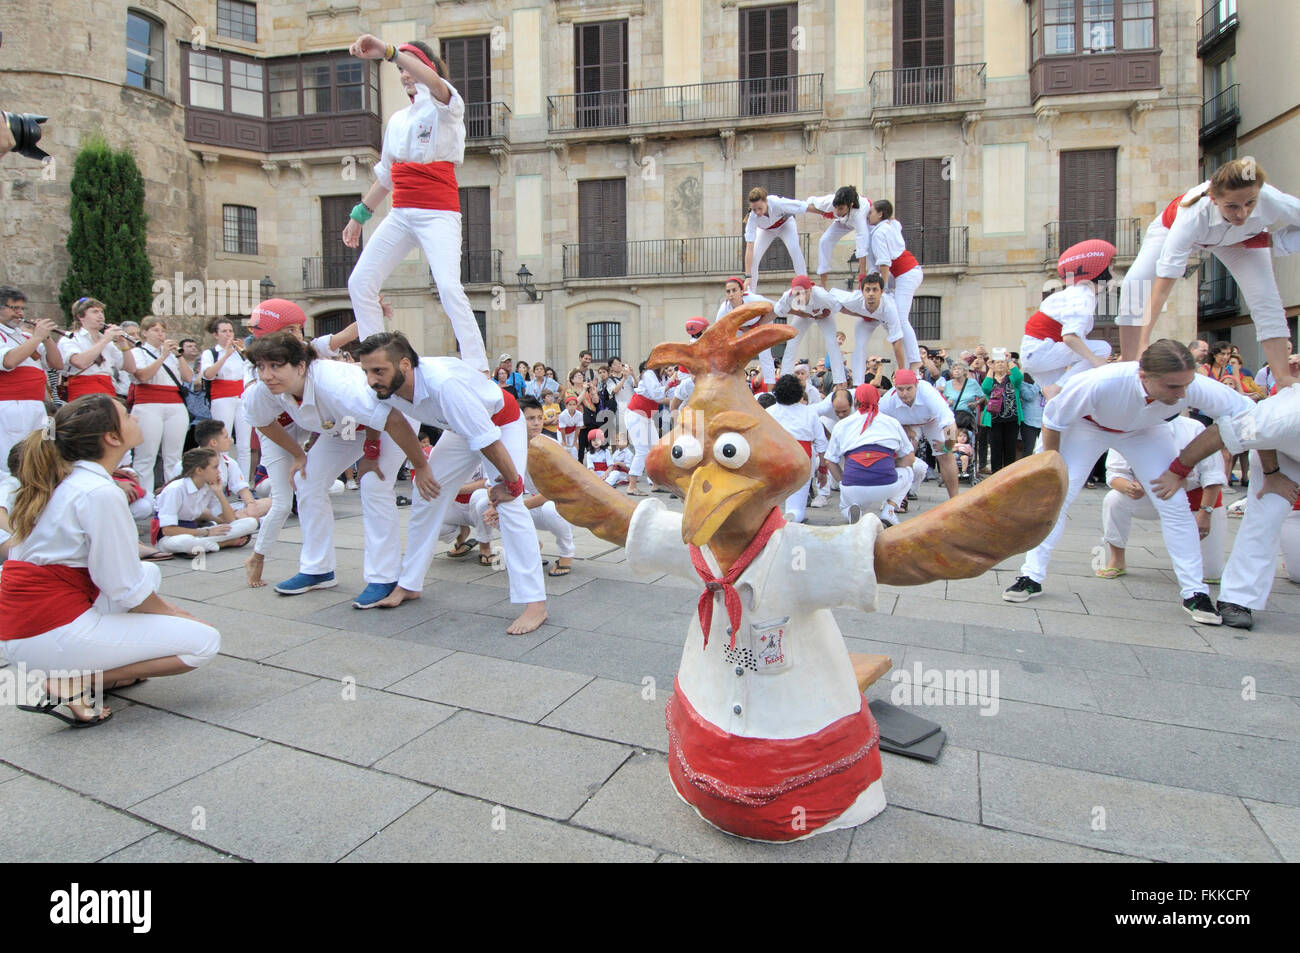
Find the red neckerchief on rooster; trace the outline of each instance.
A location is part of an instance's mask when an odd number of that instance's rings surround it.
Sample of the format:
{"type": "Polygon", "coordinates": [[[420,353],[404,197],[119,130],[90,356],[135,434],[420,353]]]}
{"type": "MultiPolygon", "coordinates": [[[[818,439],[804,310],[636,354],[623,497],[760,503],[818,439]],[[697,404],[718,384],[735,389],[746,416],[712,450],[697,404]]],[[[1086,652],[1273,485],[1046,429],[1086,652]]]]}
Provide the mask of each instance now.
{"type": "Polygon", "coordinates": [[[865,420],[860,432],[864,432],[874,420],[878,413],[879,391],[874,385],[864,383],[859,385],[854,391],[854,400],[858,411],[864,414],[865,420]]]}
{"type": "MultiPolygon", "coordinates": [[[[415,56],[436,73],[437,69],[426,54],[417,47],[412,44],[403,44],[398,47],[398,52],[408,52],[415,56]]],[[[408,98],[414,103],[415,96],[408,94],[408,98]]]]}
{"type": "Polygon", "coordinates": [[[774,507],[754,538],[727,572],[720,578],[714,576],[699,547],[692,544],[689,548],[690,557],[695,570],[705,584],[705,591],[700,597],[698,604],[698,613],[701,624],[705,648],[708,642],[714,605],[713,597],[718,591],[722,592],[731,627],[731,637],[730,648],[734,649],[742,613],[741,600],[733,584],[765,546],[773,533],[786,524],[778,507],[774,507]]]}

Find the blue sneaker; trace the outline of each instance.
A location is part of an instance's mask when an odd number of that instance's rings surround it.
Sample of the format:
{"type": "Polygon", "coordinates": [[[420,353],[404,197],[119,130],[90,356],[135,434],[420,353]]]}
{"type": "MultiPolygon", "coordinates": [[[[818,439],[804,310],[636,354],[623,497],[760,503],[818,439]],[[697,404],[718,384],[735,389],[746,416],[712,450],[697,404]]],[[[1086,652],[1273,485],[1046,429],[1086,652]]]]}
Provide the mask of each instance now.
{"type": "Polygon", "coordinates": [[[321,574],[307,574],[301,572],[274,587],[275,591],[283,595],[298,595],[314,589],[334,588],[337,584],[333,572],[321,574]]]}
{"type": "Polygon", "coordinates": [[[353,601],[353,608],[366,609],[374,607],[382,600],[392,593],[397,585],[396,581],[388,583],[369,583],[359,596],[353,601]]]}

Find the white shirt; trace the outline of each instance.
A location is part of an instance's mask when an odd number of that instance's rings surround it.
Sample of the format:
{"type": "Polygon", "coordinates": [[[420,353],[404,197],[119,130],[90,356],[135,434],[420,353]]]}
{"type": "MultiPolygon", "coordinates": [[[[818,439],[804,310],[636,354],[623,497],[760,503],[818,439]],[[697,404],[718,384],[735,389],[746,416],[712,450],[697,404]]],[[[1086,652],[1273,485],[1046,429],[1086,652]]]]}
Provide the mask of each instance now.
{"type": "Polygon", "coordinates": [[[621,378],[615,378],[611,376],[606,380],[604,386],[607,394],[613,396],[621,411],[626,408],[634,391],[635,384],[634,379],[630,373],[625,372],[621,378]]]}
{"type": "MultiPolygon", "coordinates": [[[[0,359],[11,350],[26,343],[29,337],[26,333],[19,330],[0,323],[0,359]]],[[[10,370],[15,370],[19,367],[36,367],[44,371],[49,369],[44,357],[46,348],[49,343],[48,338],[46,342],[42,342],[30,356],[10,370]]]]}
{"type": "Polygon", "coordinates": [[[375,176],[390,192],[393,187],[391,168],[397,162],[428,163],[446,161],[459,165],[463,162],[465,146],[464,101],[458,92],[447,82],[451,100],[445,105],[435,99],[426,85],[417,83],[415,100],[410,105],[392,115],[385,130],[380,161],[374,167],[375,176]]]}
{"type": "Polygon", "coordinates": [[[846,455],[858,447],[866,445],[876,445],[894,450],[896,457],[903,457],[915,450],[901,424],[893,417],[879,411],[869,426],[862,430],[866,415],[856,411],[834,425],[825,455],[827,461],[839,464],[846,455]]]}
{"type": "Polygon", "coordinates": [[[313,360],[308,366],[301,405],[288,393],[272,394],[261,381],[244,392],[243,399],[244,416],[253,427],[267,427],[283,413],[288,413],[295,423],[308,432],[337,435],[367,427],[383,431],[391,409],[380,401],[366,382],[366,374],[359,365],[327,360],[313,360]]]}
{"type": "Polygon", "coordinates": [[[154,499],[160,525],[164,527],[177,526],[180,521],[198,521],[206,511],[211,517],[222,513],[221,503],[212,487],[208,485],[196,486],[191,476],[184,476],[169,483],[154,499]]]}
{"type": "Polygon", "coordinates": [[[1062,336],[1072,333],[1084,339],[1093,330],[1096,310],[1097,296],[1091,282],[1080,282],[1053,293],[1043,300],[1038,309],[1045,315],[1060,323],[1062,336]]]}
{"type": "Polygon", "coordinates": [[[770,195],[767,197],[768,214],[761,215],[752,210],[747,215],[744,236],[746,242],[755,242],[759,229],[768,229],[781,219],[804,213],[807,209],[807,203],[799,200],[770,195]]]}
{"type": "Polygon", "coordinates": [[[903,425],[919,425],[936,422],[942,427],[955,422],[953,411],[944,398],[937,392],[933,386],[924,381],[917,381],[914,401],[910,406],[904,403],[899,396],[896,386],[879,399],[879,411],[893,418],[903,425]]]}
{"type": "Polygon", "coordinates": [[[1202,375],[1195,375],[1184,399],[1172,404],[1149,400],[1139,378],[1139,365],[1135,362],[1108,364],[1082,372],[1068,381],[1061,392],[1044,406],[1043,427],[1062,432],[1087,416],[1099,427],[1118,432],[1132,432],[1160,426],[1169,418],[1191,407],[1196,407],[1207,416],[1215,418],[1254,407],[1252,402],[1227,386],[1202,375]]]}
{"type": "MultiPolygon", "coordinates": [[[[724,295],[714,320],[715,323],[720,320],[727,314],[738,306],[733,306],[724,295]]],[[[747,304],[759,302],[763,302],[772,303],[764,296],[748,292],[744,292],[742,300],[742,304],[747,304]]],[[[746,327],[750,326],[762,318],[761,317],[752,319],[741,327],[746,327]]]]}
{"type": "Polygon", "coordinates": [[[71,364],[71,358],[75,355],[94,347],[97,342],[91,340],[90,332],[83,327],[61,339],[58,345],[60,353],[64,360],[66,377],[99,375],[112,377],[123,367],[124,359],[123,352],[112,342],[105,345],[98,361],[81,370],[71,364]]]}
{"type": "Polygon", "coordinates": [[[664,401],[667,397],[667,386],[660,378],[657,372],[648,368],[642,375],[635,389],[636,394],[654,401],[664,401]]]}
{"type": "MultiPolygon", "coordinates": [[[[15,497],[20,485],[19,481],[11,473],[0,479],[0,509],[7,514],[11,513],[15,497]]],[[[0,527],[0,545],[10,539],[12,534],[0,527]]]]}
{"type": "MultiPolygon", "coordinates": [[[[1197,464],[1186,479],[1187,490],[1218,485],[1226,486],[1228,482],[1221,454],[1216,452],[1197,464]]],[[[1177,447],[1184,448],[1205,429],[1204,425],[1190,417],[1180,416],[1166,424],[1173,433],[1177,447]]],[[[1112,448],[1108,453],[1106,461],[1106,481],[1108,485],[1118,476],[1134,482],[1138,482],[1130,464],[1118,450],[1112,448]]]]}
{"type": "Polygon", "coordinates": [[[842,312],[866,322],[870,325],[868,334],[873,333],[877,325],[885,328],[887,341],[891,343],[903,339],[904,331],[892,296],[882,294],[879,305],[874,312],[868,310],[862,291],[851,292],[841,289],[830,289],[830,293],[837,301],[842,312]]]}
{"type": "MultiPolygon", "coordinates": [[[[814,285],[810,290],[804,311],[813,318],[830,317],[839,311],[840,305],[839,300],[827,290],[814,285]]],[[[774,313],[781,317],[789,317],[794,307],[793,302],[793,288],[789,288],[782,296],[774,307],[774,313]]]]}
{"type": "Polygon", "coordinates": [[[1156,276],[1164,278],[1181,278],[1191,254],[1196,247],[1206,248],[1233,245],[1254,237],[1273,225],[1290,226],[1300,225],[1300,200],[1266,183],[1261,188],[1257,204],[1243,224],[1239,226],[1229,225],[1208,195],[1186,208],[1181,201],[1207,191],[1210,186],[1208,181],[1186,193],[1177,206],[1176,216],[1162,247],[1156,266],[1156,276]]]}
{"type": "Polygon", "coordinates": [[[227,453],[220,453],[219,458],[219,463],[222,485],[228,496],[235,497],[244,489],[248,489],[249,485],[237,461],[227,453]]]}
{"type": "Polygon", "coordinates": [[[679,371],[679,378],[673,396],[683,403],[687,401],[693,392],[695,385],[694,376],[690,374],[681,374],[679,371]]]}
{"type": "Polygon", "coordinates": [[[846,216],[839,216],[834,213],[834,192],[825,195],[809,197],[806,201],[808,210],[816,210],[835,223],[853,230],[856,238],[855,252],[858,258],[865,259],[868,252],[871,229],[867,216],[867,210],[871,205],[870,200],[860,196],[858,208],[850,208],[846,216]]]}
{"type": "Polygon", "coordinates": [[[819,453],[825,450],[827,445],[825,433],[820,416],[814,407],[803,403],[788,405],[775,403],[767,409],[770,416],[798,441],[809,441],[814,452],[819,453]]]}
{"type": "Polygon", "coordinates": [[[78,461],[52,494],[31,533],[11,550],[9,558],[39,565],[57,565],[89,569],[90,578],[109,599],[121,606],[135,607],[154,592],[139,556],[136,525],[123,492],[103,467],[91,461],[78,461]]]}
{"type": "MultiPolygon", "coordinates": [[[[1243,397],[1244,406],[1228,416],[1201,410],[1209,416],[1214,417],[1226,449],[1234,455],[1253,449],[1275,450],[1300,462],[1300,384],[1293,384],[1285,388],[1279,388],[1278,393],[1255,404],[1243,397]]],[[[1224,386],[1232,395],[1237,393],[1224,386]]]]}
{"type": "Polygon", "coordinates": [[[885,219],[872,228],[870,237],[871,255],[877,267],[888,266],[906,251],[906,245],[902,234],[901,225],[896,219],[885,219]]]}
{"type": "Polygon", "coordinates": [[[608,459],[610,470],[619,470],[623,472],[628,472],[633,461],[635,454],[631,447],[623,447],[610,450],[608,459]]]}
{"type": "Polygon", "coordinates": [[[583,424],[583,415],[580,410],[572,412],[565,410],[557,416],[557,427],[559,431],[562,443],[567,447],[576,447],[578,443],[578,436],[583,424]],[[565,433],[567,428],[574,428],[569,432],[565,433]]]}
{"type": "MultiPolygon", "coordinates": [[[[246,370],[247,364],[237,350],[233,352],[222,366],[213,379],[242,381],[246,380],[246,370]]],[[[200,375],[210,367],[214,366],[220,357],[221,352],[219,348],[207,348],[202,352],[199,370],[200,375]],[[213,351],[217,352],[215,357],[213,351]]]]}
{"type": "Polygon", "coordinates": [[[490,418],[505,407],[505,392],[494,382],[462,360],[454,357],[422,357],[413,372],[414,388],[411,401],[395,395],[380,402],[381,406],[395,408],[422,423],[453,432],[464,438],[472,450],[479,451],[501,439],[501,430],[490,418]]]}
{"type": "Polygon", "coordinates": [[[587,469],[596,472],[596,463],[604,463],[608,466],[610,462],[610,451],[607,445],[598,450],[590,448],[585,456],[585,464],[587,469]]]}
{"type": "MultiPolygon", "coordinates": [[[[145,384],[160,386],[186,386],[181,374],[179,359],[175,354],[169,354],[155,373],[145,384]],[[174,377],[169,375],[167,369],[169,369],[174,377]]],[[[142,343],[140,346],[133,349],[133,356],[137,369],[143,369],[153,364],[159,358],[159,353],[150,346],[142,343]]]]}

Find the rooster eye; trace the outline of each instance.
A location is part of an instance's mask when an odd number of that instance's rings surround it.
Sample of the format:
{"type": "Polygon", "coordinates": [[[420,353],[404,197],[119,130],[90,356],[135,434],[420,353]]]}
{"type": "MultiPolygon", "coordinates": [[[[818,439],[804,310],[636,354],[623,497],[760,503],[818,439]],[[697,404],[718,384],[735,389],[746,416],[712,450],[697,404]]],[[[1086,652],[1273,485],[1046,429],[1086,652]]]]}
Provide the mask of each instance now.
{"type": "Polygon", "coordinates": [[[670,451],[670,455],[675,465],[683,469],[688,469],[699,463],[703,455],[703,448],[695,436],[688,434],[683,434],[676,439],[670,451]]]}
{"type": "Polygon", "coordinates": [[[715,442],[713,449],[714,458],[723,466],[732,469],[737,469],[745,465],[750,455],[750,448],[746,439],[738,433],[723,433],[715,442]]]}

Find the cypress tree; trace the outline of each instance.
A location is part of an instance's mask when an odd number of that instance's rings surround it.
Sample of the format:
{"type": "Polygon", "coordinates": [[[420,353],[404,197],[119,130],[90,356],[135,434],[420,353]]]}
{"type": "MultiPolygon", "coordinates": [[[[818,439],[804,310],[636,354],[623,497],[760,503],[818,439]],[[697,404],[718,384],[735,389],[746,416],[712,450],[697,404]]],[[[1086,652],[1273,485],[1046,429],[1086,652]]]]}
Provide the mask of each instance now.
{"type": "Polygon", "coordinates": [[[109,322],[140,319],[149,313],[152,300],[151,268],[147,254],[146,216],[144,212],[144,182],[132,154],[127,150],[114,151],[101,137],[88,140],[76,157],[71,185],[70,230],[66,246],[70,256],[69,270],[60,288],[59,304],[70,319],[72,303],[85,295],[104,301],[109,322]]]}

